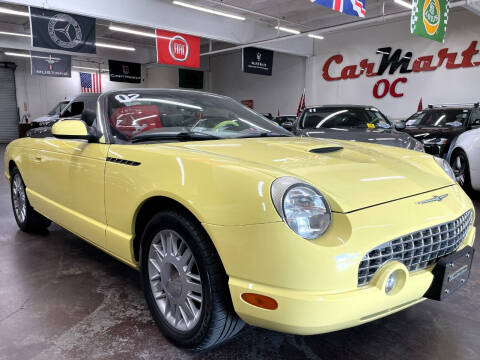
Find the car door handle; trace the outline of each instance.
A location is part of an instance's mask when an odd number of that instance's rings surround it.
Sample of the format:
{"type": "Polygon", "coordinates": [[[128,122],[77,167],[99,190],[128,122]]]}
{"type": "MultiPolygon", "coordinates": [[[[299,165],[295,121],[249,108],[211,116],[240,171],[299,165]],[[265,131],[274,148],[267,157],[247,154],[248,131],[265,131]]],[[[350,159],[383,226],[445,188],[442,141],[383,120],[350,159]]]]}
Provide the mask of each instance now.
{"type": "Polygon", "coordinates": [[[35,160],[38,161],[42,161],[42,159],[41,155],[37,155],[39,154],[35,155],[35,160]]]}

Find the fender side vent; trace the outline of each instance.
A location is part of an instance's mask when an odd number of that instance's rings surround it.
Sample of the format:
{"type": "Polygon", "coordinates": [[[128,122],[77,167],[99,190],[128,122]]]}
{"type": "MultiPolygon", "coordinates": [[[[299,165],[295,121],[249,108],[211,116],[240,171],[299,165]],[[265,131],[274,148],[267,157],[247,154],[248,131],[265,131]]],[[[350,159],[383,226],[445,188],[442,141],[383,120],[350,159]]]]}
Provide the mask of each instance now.
{"type": "Polygon", "coordinates": [[[120,164],[132,166],[137,166],[142,165],[140,164],[142,163],[133,161],[121,159],[109,157],[107,157],[106,160],[107,161],[120,164]]]}
{"type": "Polygon", "coordinates": [[[308,152],[321,154],[335,152],[343,149],[343,147],[325,147],[321,148],[319,148],[308,150],[310,151],[308,152]]]}

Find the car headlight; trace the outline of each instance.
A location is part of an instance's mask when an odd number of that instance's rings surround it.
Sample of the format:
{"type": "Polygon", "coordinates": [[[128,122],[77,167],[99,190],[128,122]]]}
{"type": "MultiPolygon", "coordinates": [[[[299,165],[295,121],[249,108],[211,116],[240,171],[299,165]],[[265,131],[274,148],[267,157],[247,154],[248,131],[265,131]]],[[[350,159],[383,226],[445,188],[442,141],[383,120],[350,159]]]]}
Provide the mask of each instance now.
{"type": "Polygon", "coordinates": [[[293,231],[305,239],[312,240],[317,238],[326,232],[331,222],[331,210],[325,198],[319,191],[309,184],[292,177],[283,177],[275,180],[272,185],[271,190],[272,201],[276,209],[280,216],[293,231]]]}
{"type": "Polygon", "coordinates": [[[421,152],[425,152],[424,147],[422,143],[422,142],[415,140],[415,144],[414,145],[413,150],[421,152]]]}
{"type": "Polygon", "coordinates": [[[422,140],[423,144],[428,145],[445,145],[448,141],[448,139],[444,138],[429,138],[431,139],[426,139],[422,140]]]}
{"type": "Polygon", "coordinates": [[[443,159],[438,157],[434,157],[434,158],[437,163],[447,174],[452,180],[456,182],[456,177],[454,172],[447,161],[443,159]]]}

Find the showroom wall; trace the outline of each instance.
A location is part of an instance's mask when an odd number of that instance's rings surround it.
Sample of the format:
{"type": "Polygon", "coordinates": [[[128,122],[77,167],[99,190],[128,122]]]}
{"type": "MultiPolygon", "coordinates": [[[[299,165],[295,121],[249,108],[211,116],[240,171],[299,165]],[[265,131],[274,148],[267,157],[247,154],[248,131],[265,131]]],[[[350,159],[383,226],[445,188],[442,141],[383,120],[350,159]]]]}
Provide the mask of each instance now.
{"type": "Polygon", "coordinates": [[[242,58],[241,51],[237,51],[231,53],[212,56],[211,60],[212,78],[212,91],[221,94],[229,96],[239,101],[244,100],[254,100],[254,109],[261,113],[269,112],[276,115],[279,108],[281,114],[295,114],[297,110],[298,105],[301,94],[305,86],[305,76],[306,58],[277,52],[274,53],[273,68],[272,76],[265,76],[246,73],[242,73],[242,58]]]}
{"type": "MultiPolygon", "coordinates": [[[[21,120],[26,113],[30,113],[30,120],[39,116],[44,115],[57,103],[63,99],[73,97],[81,92],[79,70],[73,69],[71,78],[61,78],[34,76],[30,75],[30,63],[29,59],[23,59],[8,57],[0,57],[0,61],[7,61],[16,63],[17,67],[15,74],[17,97],[17,104],[19,108],[20,116],[21,120]]],[[[102,90],[105,91],[121,88],[132,87],[133,84],[110,82],[108,73],[102,73],[102,90]]],[[[91,64],[83,64],[83,66],[91,67],[91,64]]],[[[143,88],[143,84],[135,84],[143,88]]]]}
{"type": "MultiPolygon", "coordinates": [[[[145,81],[144,86],[148,88],[164,88],[179,89],[179,68],[175,66],[163,66],[156,64],[151,64],[149,65],[143,66],[145,77],[145,81]]],[[[203,90],[210,90],[209,79],[208,70],[209,72],[209,66],[208,59],[202,56],[199,70],[204,72],[204,85],[203,90]]]]}
{"type": "MultiPolygon", "coordinates": [[[[46,114],[56,104],[63,99],[72,97],[81,93],[79,72],[83,70],[72,69],[72,74],[71,78],[61,78],[34,76],[30,74],[30,59],[8,57],[0,54],[0,61],[7,61],[17,63],[17,68],[15,73],[17,96],[17,106],[18,104],[21,120],[27,112],[30,114],[29,118],[32,119],[46,114]]],[[[116,89],[129,88],[139,88],[143,87],[154,88],[179,88],[178,68],[171,66],[162,66],[154,64],[152,65],[142,66],[142,83],[138,84],[115,82],[110,82],[108,73],[102,73],[102,92],[116,89]]],[[[204,88],[208,90],[208,76],[205,72],[204,79],[204,88]]],[[[208,70],[208,65],[201,63],[201,70],[208,70]]],[[[84,63],[86,64],[76,64],[92,68],[92,64],[84,63]]],[[[102,68],[107,67],[103,64],[102,68]]]]}
{"type": "MultiPolygon", "coordinates": [[[[359,74],[359,65],[362,59],[368,59],[375,64],[374,72],[378,71],[382,54],[376,54],[377,48],[392,47],[392,52],[401,48],[403,57],[407,51],[414,52],[408,68],[411,69],[414,60],[421,56],[434,55],[432,65],[438,64],[438,51],[446,47],[451,52],[458,52],[455,63],[462,63],[462,53],[474,41],[480,41],[480,26],[479,17],[465,10],[450,12],[445,44],[439,43],[411,35],[409,31],[409,18],[379,26],[375,26],[360,30],[353,30],[336,34],[326,34],[326,39],[316,43],[315,56],[307,60],[307,104],[328,104],[332,103],[369,104],[379,107],[383,112],[395,119],[404,118],[415,112],[422,96],[424,106],[430,103],[450,103],[479,101],[480,97],[478,86],[480,82],[480,67],[446,69],[447,60],[438,68],[433,71],[425,71],[400,74],[398,69],[392,76],[387,71],[381,76],[366,77],[364,73],[359,78],[333,81],[326,81],[322,76],[325,62],[332,56],[338,54],[343,55],[343,62],[339,64],[332,62],[329,71],[330,76],[337,77],[341,75],[341,70],[348,65],[357,65],[356,74],[359,74]],[[380,79],[386,79],[391,83],[401,77],[407,78],[407,83],[399,82],[396,90],[405,96],[396,98],[389,94],[379,100],[372,95],[374,86],[380,79]]],[[[480,61],[480,54],[475,54],[472,59],[475,63],[480,61]]],[[[477,43],[477,51],[480,47],[477,43]]],[[[382,85],[379,90],[382,93],[382,85]]]]}

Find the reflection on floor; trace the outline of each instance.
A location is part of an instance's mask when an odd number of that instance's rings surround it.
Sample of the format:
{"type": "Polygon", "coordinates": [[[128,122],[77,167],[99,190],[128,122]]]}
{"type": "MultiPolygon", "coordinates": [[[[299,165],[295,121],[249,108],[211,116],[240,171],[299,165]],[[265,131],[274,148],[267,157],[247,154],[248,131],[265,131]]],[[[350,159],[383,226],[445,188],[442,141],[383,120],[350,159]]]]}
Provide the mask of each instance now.
{"type": "MultiPolygon", "coordinates": [[[[58,227],[52,225],[48,234],[32,236],[18,231],[11,211],[9,187],[3,175],[3,161],[0,167],[0,311],[0,359],[169,359],[356,359],[480,359],[480,258],[474,262],[472,275],[469,284],[443,303],[429,301],[383,319],[358,327],[329,334],[306,337],[287,335],[249,327],[236,339],[222,347],[202,354],[191,354],[175,348],[162,337],[152,321],[139,286],[138,273],[58,227]]],[[[3,159],[4,147],[0,147],[0,159],[3,159]]],[[[477,210],[480,203],[478,199],[474,203],[477,210]]]]}

